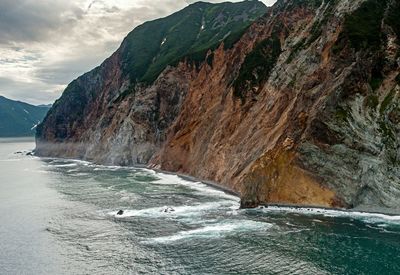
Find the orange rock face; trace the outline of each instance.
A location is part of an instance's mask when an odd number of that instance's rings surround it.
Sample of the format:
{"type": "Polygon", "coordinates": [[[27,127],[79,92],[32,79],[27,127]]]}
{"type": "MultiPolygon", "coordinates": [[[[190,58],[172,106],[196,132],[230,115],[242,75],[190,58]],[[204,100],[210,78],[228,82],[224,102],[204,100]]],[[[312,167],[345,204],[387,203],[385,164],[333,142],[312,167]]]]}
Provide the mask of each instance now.
{"type": "MultiPolygon", "coordinates": [[[[341,165],[335,166],[336,159],[325,162],[326,157],[320,157],[319,163],[310,164],[303,159],[318,158],[310,154],[334,154],[333,146],[346,145],[347,154],[354,154],[354,147],[341,139],[341,128],[335,120],[336,113],[331,108],[338,109],[341,103],[335,96],[340,91],[346,89],[350,82],[356,86],[350,89],[358,93],[365,93],[366,88],[360,79],[354,76],[357,62],[362,62],[349,51],[334,55],[332,47],[336,44],[343,25],[345,14],[350,13],[360,5],[360,1],[345,7],[343,2],[336,9],[346,9],[340,17],[329,17],[329,22],[317,40],[304,48],[289,62],[289,57],[299,41],[309,37],[318,16],[322,17],[321,12],[330,8],[322,5],[318,10],[305,7],[277,12],[272,10],[270,16],[252,26],[231,51],[224,51],[221,46],[215,53],[212,66],[204,65],[196,77],[191,80],[189,90],[179,115],[168,133],[167,140],[160,151],[151,159],[151,164],[166,170],[189,174],[204,179],[216,181],[228,186],[242,195],[242,205],[246,207],[256,206],[261,203],[280,203],[323,206],[324,207],[350,207],[358,204],[359,197],[364,195],[362,180],[351,178],[350,171],[360,174],[360,166],[352,168],[341,165]],[[244,99],[236,98],[231,84],[247,56],[259,42],[271,38],[275,32],[278,36],[283,50],[268,79],[251,88],[244,99]],[[337,167],[337,176],[345,173],[344,179],[336,179],[334,173],[337,167]],[[313,146],[317,152],[310,153],[305,147],[313,146]],[[348,60],[342,60],[341,55],[345,55],[348,60]]],[[[390,90],[397,85],[391,82],[390,90]]]]}
{"type": "MultiPolygon", "coordinates": [[[[94,143],[78,154],[71,155],[101,162],[128,165],[142,163],[165,170],[187,174],[206,180],[215,181],[240,193],[243,207],[252,207],[265,203],[277,203],[331,207],[366,206],[400,208],[400,177],[399,160],[400,128],[392,121],[398,121],[400,107],[398,103],[400,87],[395,78],[400,74],[400,60],[392,54],[399,49],[394,31],[389,31],[390,47],[378,49],[366,48],[356,50],[343,34],[347,17],[355,12],[366,0],[339,1],[312,1],[299,4],[295,1],[279,1],[265,17],[253,24],[232,48],[226,50],[223,44],[214,51],[209,51],[207,61],[198,68],[186,61],[165,70],[150,87],[137,87],[135,94],[110,103],[115,95],[105,88],[86,110],[88,119],[73,131],[80,133],[65,140],[81,144],[94,143]],[[379,88],[371,84],[379,68],[379,88]]],[[[52,141],[52,126],[47,124],[41,140],[52,141]]],[[[109,85],[123,84],[116,69],[114,79],[109,85]]],[[[48,155],[66,155],[66,150],[52,149],[48,155]]],[[[382,28],[390,30],[382,17],[382,28]]]]}
{"type": "Polygon", "coordinates": [[[290,31],[298,25],[310,24],[313,18],[312,11],[300,9],[274,17],[254,25],[235,47],[230,51],[224,51],[222,46],[215,52],[212,66],[204,65],[196,77],[191,81],[188,93],[178,117],[168,134],[166,142],[150,163],[166,170],[189,174],[201,178],[219,182],[237,191],[255,205],[261,202],[288,203],[327,206],[342,206],[334,192],[325,187],[308,172],[297,165],[295,149],[303,132],[312,118],[306,109],[308,104],[303,104],[301,96],[288,87],[275,87],[268,82],[257,88],[259,92],[244,102],[233,95],[233,88],[229,85],[232,78],[238,71],[246,56],[259,41],[270,38],[277,20],[283,21],[283,27],[278,30],[280,39],[284,43],[290,31]]]}

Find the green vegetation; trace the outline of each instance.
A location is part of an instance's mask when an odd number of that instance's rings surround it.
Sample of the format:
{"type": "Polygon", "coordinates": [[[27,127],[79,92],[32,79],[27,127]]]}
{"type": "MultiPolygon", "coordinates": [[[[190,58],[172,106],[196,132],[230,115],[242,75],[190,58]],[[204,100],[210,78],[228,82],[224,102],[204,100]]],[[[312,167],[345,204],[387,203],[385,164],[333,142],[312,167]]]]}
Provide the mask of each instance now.
{"type": "Polygon", "coordinates": [[[322,20],[316,21],[313,25],[310,32],[310,36],[307,41],[307,44],[310,45],[320,37],[322,33],[322,29],[323,25],[325,25],[328,20],[328,18],[326,15],[322,20]]]}
{"type": "MultiPolygon", "coordinates": [[[[87,103],[92,95],[87,93],[84,89],[84,85],[82,85],[85,79],[78,79],[73,81],[69,84],[65,90],[61,99],[55,102],[54,107],[58,105],[60,100],[65,101],[69,103],[69,108],[65,115],[71,120],[69,121],[82,120],[84,117],[84,112],[87,103]]],[[[96,69],[88,74],[95,75],[98,70],[98,66],[96,69]]],[[[49,115],[53,111],[53,107],[49,112],[49,115]]],[[[87,74],[83,75],[84,78],[87,74]]]]}
{"type": "Polygon", "coordinates": [[[333,9],[337,0],[328,0],[326,3],[327,7],[325,11],[320,20],[316,20],[313,25],[310,32],[310,36],[307,41],[306,46],[307,46],[311,45],[314,41],[320,37],[322,33],[322,29],[333,15],[333,9]]]}
{"type": "MultiPolygon", "coordinates": [[[[186,56],[185,57],[187,61],[191,63],[196,65],[196,67],[200,66],[204,61],[206,58],[208,51],[210,50],[212,51],[216,49],[216,47],[211,47],[213,48],[206,49],[196,52],[189,54],[186,56]]],[[[213,57],[213,53],[211,56],[211,58],[207,58],[206,63],[207,61],[210,66],[212,63],[213,57]]],[[[175,65],[174,63],[173,65],[175,65]]]]}
{"type": "Polygon", "coordinates": [[[303,38],[303,39],[296,43],[291,52],[289,56],[286,61],[288,63],[292,62],[294,58],[298,53],[300,51],[305,48],[305,46],[306,38],[303,38]]]}
{"type": "Polygon", "coordinates": [[[210,53],[212,54],[208,55],[206,61],[209,66],[212,66],[214,58],[214,53],[210,53]]]}
{"type": "Polygon", "coordinates": [[[398,1],[392,1],[392,5],[389,7],[386,19],[385,20],[385,21],[388,25],[392,27],[393,31],[396,33],[398,41],[400,41],[400,21],[399,17],[400,13],[400,2],[398,1]]]}
{"type": "Polygon", "coordinates": [[[134,88],[132,86],[134,85],[131,85],[131,86],[118,95],[117,98],[116,98],[111,102],[115,104],[122,102],[126,97],[134,92],[134,88]]]}
{"type": "MultiPolygon", "coordinates": [[[[307,48],[321,36],[323,31],[322,29],[333,15],[333,11],[334,5],[337,0],[327,0],[326,3],[327,7],[325,9],[324,13],[319,16],[316,20],[311,28],[309,38],[304,38],[294,45],[291,53],[286,61],[288,63],[292,62],[295,56],[302,50],[307,48]]],[[[317,7],[322,5],[322,1],[305,1],[308,5],[312,5],[313,7],[317,7]]]]}
{"type": "Polygon", "coordinates": [[[377,95],[370,95],[366,97],[366,105],[371,109],[376,110],[376,109],[379,104],[379,99],[377,95]]]}
{"type": "Polygon", "coordinates": [[[381,76],[373,76],[370,81],[370,83],[369,83],[372,89],[373,90],[375,91],[376,90],[380,87],[383,81],[383,77],[381,76]]]}
{"type": "Polygon", "coordinates": [[[236,44],[244,34],[250,26],[252,24],[248,24],[248,25],[237,31],[232,33],[226,38],[224,40],[224,48],[225,50],[230,49],[236,44]]]}
{"type": "Polygon", "coordinates": [[[376,61],[373,66],[371,72],[371,77],[369,83],[373,91],[377,90],[381,85],[384,79],[384,76],[382,72],[384,68],[385,61],[383,60],[385,59],[383,55],[381,53],[376,59],[376,61]]]}
{"type": "Polygon", "coordinates": [[[165,68],[167,65],[175,65],[181,60],[185,58],[190,61],[198,63],[205,61],[206,55],[209,49],[214,49],[220,45],[222,41],[226,41],[225,46],[230,47],[238,40],[251,23],[265,13],[266,9],[265,5],[258,1],[246,1],[238,3],[229,3],[213,4],[202,2],[197,2],[178,12],[164,18],[145,23],[132,31],[125,39],[122,46],[122,60],[124,60],[123,69],[124,74],[128,74],[133,82],[137,82],[152,83],[165,68]]]}
{"type": "Polygon", "coordinates": [[[389,92],[389,93],[385,98],[381,104],[380,111],[381,114],[383,114],[386,110],[393,100],[395,95],[395,91],[394,89],[389,92]]]}
{"type": "Polygon", "coordinates": [[[344,46],[344,41],[348,40],[354,49],[359,50],[369,48],[378,48],[381,44],[382,35],[381,28],[381,24],[386,4],[386,0],[368,0],[360,6],[361,7],[346,17],[343,30],[339,37],[338,41],[334,48],[336,52],[340,51],[344,46]]]}
{"type": "Polygon", "coordinates": [[[234,95],[243,99],[247,91],[249,91],[252,87],[257,86],[261,84],[268,79],[269,75],[271,71],[275,65],[278,58],[281,53],[281,47],[279,38],[277,34],[272,34],[272,36],[256,45],[254,49],[247,55],[240,69],[239,74],[235,81],[233,85],[234,89],[234,95]]]}
{"type": "Polygon", "coordinates": [[[346,122],[347,120],[351,115],[349,110],[344,108],[344,107],[339,106],[336,111],[335,115],[336,117],[339,121],[346,122]]]}
{"type": "Polygon", "coordinates": [[[0,96],[0,137],[9,137],[32,136],[35,134],[35,130],[31,128],[35,125],[39,123],[38,122],[42,121],[49,109],[49,106],[35,106],[25,103],[17,101],[10,100],[4,97],[0,96]]]}
{"type": "Polygon", "coordinates": [[[400,73],[396,76],[395,80],[398,85],[400,85],[400,73]]]}
{"type": "Polygon", "coordinates": [[[316,8],[320,6],[323,2],[323,0],[295,0],[297,1],[292,1],[288,6],[288,10],[295,8],[304,7],[316,8]]]}
{"type": "Polygon", "coordinates": [[[385,121],[381,121],[379,125],[380,125],[380,132],[381,132],[383,137],[388,140],[395,140],[395,136],[391,128],[385,121]]]}

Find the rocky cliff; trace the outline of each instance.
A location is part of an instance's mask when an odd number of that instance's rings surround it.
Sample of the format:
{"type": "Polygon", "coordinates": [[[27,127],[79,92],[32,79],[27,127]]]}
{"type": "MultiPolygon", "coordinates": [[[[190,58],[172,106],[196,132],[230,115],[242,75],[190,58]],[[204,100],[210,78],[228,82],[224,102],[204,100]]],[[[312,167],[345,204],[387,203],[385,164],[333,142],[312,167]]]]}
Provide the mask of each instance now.
{"type": "MultiPolygon", "coordinates": [[[[243,207],[251,207],[263,203],[285,203],[331,207],[377,207],[400,208],[400,103],[400,24],[396,17],[400,12],[400,0],[280,0],[248,28],[249,17],[257,10],[257,1],[243,2],[248,8],[223,16],[223,9],[207,19],[211,11],[203,12],[209,4],[201,3],[201,12],[196,16],[201,32],[211,26],[217,27],[221,37],[213,40],[214,35],[204,35],[203,43],[196,42],[202,34],[193,34],[183,48],[173,52],[174,60],[158,62],[159,57],[169,56],[170,50],[156,52],[138,65],[138,56],[129,51],[137,41],[130,35],[122,44],[121,48],[99,67],[71,83],[49,113],[37,133],[37,151],[39,155],[81,158],[101,163],[124,165],[142,164],[218,182],[240,193],[243,207]],[[242,24],[230,24],[239,20],[242,24]]],[[[157,43],[160,48],[168,39],[168,32],[161,34],[157,43]]]]}

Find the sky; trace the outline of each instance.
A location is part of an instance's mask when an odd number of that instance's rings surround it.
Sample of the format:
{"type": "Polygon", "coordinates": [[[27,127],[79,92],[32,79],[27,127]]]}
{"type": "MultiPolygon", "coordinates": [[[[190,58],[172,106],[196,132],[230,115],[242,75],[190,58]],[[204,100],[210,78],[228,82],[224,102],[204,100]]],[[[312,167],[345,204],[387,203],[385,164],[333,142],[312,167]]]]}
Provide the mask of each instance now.
{"type": "MultiPolygon", "coordinates": [[[[61,94],[69,82],[97,66],[117,49],[125,36],[135,27],[146,21],[166,16],[196,1],[192,0],[0,0],[0,94],[11,99],[24,101],[35,105],[53,103],[61,94]]],[[[268,6],[272,5],[276,0],[261,0],[268,6]]],[[[215,3],[224,1],[210,0],[215,3]]]]}

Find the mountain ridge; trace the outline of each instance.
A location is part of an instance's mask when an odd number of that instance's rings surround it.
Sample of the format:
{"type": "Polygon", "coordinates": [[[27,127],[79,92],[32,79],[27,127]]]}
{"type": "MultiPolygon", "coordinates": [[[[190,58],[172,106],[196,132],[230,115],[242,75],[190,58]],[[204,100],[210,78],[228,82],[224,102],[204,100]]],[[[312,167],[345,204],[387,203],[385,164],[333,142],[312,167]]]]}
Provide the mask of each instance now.
{"type": "Polygon", "coordinates": [[[12,100],[0,95],[0,137],[9,137],[32,136],[36,135],[33,127],[35,127],[42,121],[50,107],[44,107],[32,105],[21,101],[16,101],[12,100]]]}

